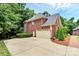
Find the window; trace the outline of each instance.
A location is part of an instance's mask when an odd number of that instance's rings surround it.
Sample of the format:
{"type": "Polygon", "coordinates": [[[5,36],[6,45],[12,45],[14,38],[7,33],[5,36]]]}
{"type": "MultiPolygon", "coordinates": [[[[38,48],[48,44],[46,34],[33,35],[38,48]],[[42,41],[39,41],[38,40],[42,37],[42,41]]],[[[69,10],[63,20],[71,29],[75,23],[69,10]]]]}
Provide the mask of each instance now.
{"type": "Polygon", "coordinates": [[[32,26],[33,25],[36,23],[32,22],[32,26]]]}

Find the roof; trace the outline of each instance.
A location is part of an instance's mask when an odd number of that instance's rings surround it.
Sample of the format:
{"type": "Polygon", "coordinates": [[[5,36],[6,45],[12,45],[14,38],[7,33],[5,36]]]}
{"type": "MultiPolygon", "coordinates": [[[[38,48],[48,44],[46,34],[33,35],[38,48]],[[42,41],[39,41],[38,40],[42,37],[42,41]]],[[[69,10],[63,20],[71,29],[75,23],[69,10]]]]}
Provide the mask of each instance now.
{"type": "Polygon", "coordinates": [[[41,26],[44,26],[55,25],[57,18],[57,16],[59,16],[58,12],[57,14],[52,15],[48,17],[48,20],[41,26]]]}
{"type": "Polygon", "coordinates": [[[44,15],[42,14],[38,14],[29,19],[24,22],[28,22],[36,20],[40,18],[48,18],[44,15]]]}
{"type": "Polygon", "coordinates": [[[74,30],[78,30],[79,28],[79,26],[73,29],[74,30]]]}
{"type": "Polygon", "coordinates": [[[57,16],[61,16],[57,13],[49,16],[46,16],[42,14],[38,14],[34,16],[28,20],[24,21],[26,22],[35,21],[33,20],[38,20],[40,18],[46,18],[48,20],[42,25],[40,26],[44,26],[55,25],[57,18],[57,16]]]}

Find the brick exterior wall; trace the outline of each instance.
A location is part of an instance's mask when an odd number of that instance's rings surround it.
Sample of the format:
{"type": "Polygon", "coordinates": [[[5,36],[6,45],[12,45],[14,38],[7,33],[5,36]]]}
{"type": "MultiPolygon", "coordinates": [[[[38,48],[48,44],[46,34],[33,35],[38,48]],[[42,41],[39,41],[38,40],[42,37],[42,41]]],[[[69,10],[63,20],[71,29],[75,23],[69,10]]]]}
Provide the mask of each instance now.
{"type": "Polygon", "coordinates": [[[78,30],[74,30],[73,33],[73,35],[79,35],[79,28],[78,30]]]}
{"type": "Polygon", "coordinates": [[[27,32],[32,32],[34,28],[33,27],[32,23],[30,22],[26,23],[24,23],[24,31],[27,32]]]}
{"type": "Polygon", "coordinates": [[[41,25],[47,20],[43,18],[33,21],[29,22],[25,22],[24,25],[24,31],[27,32],[33,32],[33,31],[42,29],[41,25]],[[34,22],[34,25],[31,23],[34,22]]]}
{"type": "Polygon", "coordinates": [[[50,30],[50,26],[45,26],[44,28],[43,26],[41,30],[45,30],[46,31],[50,30]]]}

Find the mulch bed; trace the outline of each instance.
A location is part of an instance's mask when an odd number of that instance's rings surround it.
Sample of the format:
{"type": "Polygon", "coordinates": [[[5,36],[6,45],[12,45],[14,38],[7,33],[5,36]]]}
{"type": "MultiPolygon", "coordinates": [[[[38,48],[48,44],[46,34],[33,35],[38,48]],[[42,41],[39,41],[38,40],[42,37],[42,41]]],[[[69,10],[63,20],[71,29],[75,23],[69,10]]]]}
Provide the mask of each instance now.
{"type": "Polygon", "coordinates": [[[50,40],[58,44],[68,46],[69,45],[70,37],[67,37],[63,40],[65,41],[60,41],[56,38],[55,37],[52,39],[50,40]]]}

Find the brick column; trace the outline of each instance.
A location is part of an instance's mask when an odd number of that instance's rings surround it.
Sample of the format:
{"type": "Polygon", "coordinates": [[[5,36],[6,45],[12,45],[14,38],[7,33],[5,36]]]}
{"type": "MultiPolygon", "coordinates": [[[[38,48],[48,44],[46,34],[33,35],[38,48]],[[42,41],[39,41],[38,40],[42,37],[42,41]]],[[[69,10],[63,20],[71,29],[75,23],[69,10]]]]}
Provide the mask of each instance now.
{"type": "Polygon", "coordinates": [[[26,32],[26,27],[27,23],[24,23],[24,32],[26,32]]]}
{"type": "Polygon", "coordinates": [[[51,39],[53,38],[53,29],[52,25],[50,25],[50,29],[51,39]]]}
{"type": "Polygon", "coordinates": [[[36,37],[36,31],[37,30],[33,31],[33,37],[36,37]]]}
{"type": "Polygon", "coordinates": [[[33,37],[36,37],[36,29],[35,25],[31,25],[33,26],[33,37]]]}

